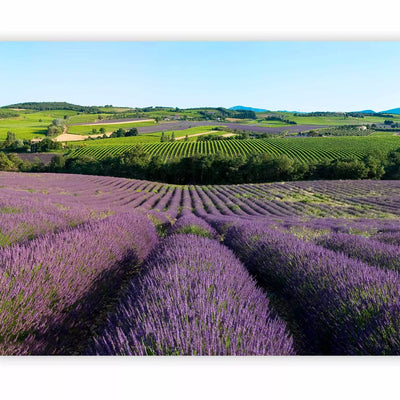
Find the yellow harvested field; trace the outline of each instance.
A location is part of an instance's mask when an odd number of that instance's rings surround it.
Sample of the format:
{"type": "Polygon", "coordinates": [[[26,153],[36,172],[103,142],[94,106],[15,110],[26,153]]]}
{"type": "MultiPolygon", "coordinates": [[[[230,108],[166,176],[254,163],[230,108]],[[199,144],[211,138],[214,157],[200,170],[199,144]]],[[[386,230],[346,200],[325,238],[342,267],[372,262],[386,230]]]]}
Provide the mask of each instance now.
{"type": "MultiPolygon", "coordinates": [[[[102,136],[104,136],[102,134],[88,135],[81,135],[64,133],[55,138],[55,141],[59,142],[78,141],[84,140],[90,137],[95,138],[102,136]]],[[[106,135],[109,136],[113,133],[111,132],[107,132],[106,135]]]]}

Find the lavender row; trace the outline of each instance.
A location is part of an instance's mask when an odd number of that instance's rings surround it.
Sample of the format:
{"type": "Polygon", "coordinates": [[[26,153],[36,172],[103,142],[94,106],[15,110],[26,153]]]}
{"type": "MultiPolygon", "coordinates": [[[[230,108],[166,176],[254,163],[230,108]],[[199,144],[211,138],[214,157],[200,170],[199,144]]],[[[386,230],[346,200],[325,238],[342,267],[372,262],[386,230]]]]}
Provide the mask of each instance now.
{"type": "Polygon", "coordinates": [[[294,355],[292,339],[288,335],[285,324],[271,315],[267,299],[264,294],[255,284],[243,266],[227,248],[216,241],[193,235],[171,235],[152,254],[144,267],[145,273],[130,283],[115,313],[109,316],[107,325],[102,335],[96,338],[89,351],[89,354],[108,355],[294,355]]]}
{"type": "Polygon", "coordinates": [[[353,182],[345,181],[341,182],[333,181],[299,182],[202,187],[189,187],[189,193],[184,189],[143,181],[131,180],[123,178],[101,177],[78,175],[29,174],[1,173],[0,180],[6,184],[0,190],[1,196],[21,197],[40,202],[50,201],[64,207],[74,207],[77,201],[84,207],[95,211],[116,212],[137,208],[145,210],[155,209],[169,214],[172,219],[179,216],[180,211],[185,212],[192,206],[196,214],[230,215],[251,216],[255,217],[275,215],[284,217],[297,215],[312,216],[360,217],[389,218],[395,217],[400,211],[400,187],[398,182],[394,181],[377,182],[371,181],[353,182]]]}
{"type": "MultiPolygon", "coordinates": [[[[147,218],[133,214],[123,214],[107,218],[98,222],[91,222],[58,234],[47,235],[23,245],[10,246],[0,251],[0,354],[34,354],[49,353],[48,346],[52,344],[52,351],[57,352],[57,346],[63,346],[59,341],[59,327],[63,326],[65,330],[76,330],[80,322],[79,313],[85,309],[90,317],[90,308],[102,299],[93,297],[88,303],[88,295],[95,285],[109,273],[113,271],[113,278],[118,278],[120,272],[129,265],[133,266],[145,258],[157,240],[154,227],[147,218]],[[75,318],[70,326],[64,326],[67,317],[70,313],[75,313],[75,318]]],[[[103,290],[108,290],[106,285],[103,290]]]]}
{"type": "Polygon", "coordinates": [[[252,273],[256,275],[261,284],[274,289],[280,296],[288,301],[292,310],[311,346],[308,351],[323,354],[400,354],[400,276],[395,272],[376,268],[308,242],[301,241],[292,235],[269,229],[261,225],[239,223],[230,227],[225,238],[225,243],[236,252],[252,273]]]}
{"type": "Polygon", "coordinates": [[[391,269],[400,272],[400,247],[369,238],[357,235],[348,234],[334,233],[335,234],[325,235],[316,239],[316,243],[335,252],[341,252],[352,258],[360,260],[372,265],[379,267],[391,269]]]}
{"type": "Polygon", "coordinates": [[[393,232],[388,232],[378,233],[373,236],[374,239],[380,241],[380,242],[398,246],[400,245],[400,231],[397,231],[393,232]]]}
{"type": "Polygon", "coordinates": [[[4,198],[0,200],[0,248],[15,243],[22,243],[41,235],[48,233],[55,232],[66,228],[75,226],[96,217],[96,214],[87,209],[80,207],[66,208],[55,205],[48,201],[44,202],[40,202],[29,199],[20,199],[16,198],[10,199],[4,198]]]}
{"type": "Polygon", "coordinates": [[[216,238],[218,235],[215,229],[210,226],[207,222],[200,218],[192,214],[185,214],[184,216],[180,217],[170,229],[169,235],[174,234],[193,234],[210,238],[216,238]]]}

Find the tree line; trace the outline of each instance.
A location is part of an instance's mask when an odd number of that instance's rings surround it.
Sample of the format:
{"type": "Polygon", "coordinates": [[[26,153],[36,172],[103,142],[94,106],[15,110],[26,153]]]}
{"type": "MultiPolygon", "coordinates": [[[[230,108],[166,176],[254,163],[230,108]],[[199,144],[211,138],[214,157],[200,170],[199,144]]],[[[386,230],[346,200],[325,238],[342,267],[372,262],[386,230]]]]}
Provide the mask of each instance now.
{"type": "Polygon", "coordinates": [[[2,108],[17,108],[33,110],[41,111],[52,110],[68,110],[80,112],[91,113],[96,113],[100,112],[100,108],[97,106],[83,106],[69,103],[65,102],[27,102],[23,103],[19,103],[10,105],[2,108]]]}
{"type": "Polygon", "coordinates": [[[38,159],[32,162],[20,160],[15,154],[0,153],[0,170],[9,170],[55,172],[112,176],[159,181],[174,184],[226,184],[255,183],[281,181],[344,179],[400,179],[400,149],[386,154],[379,151],[373,151],[365,155],[362,159],[352,158],[347,158],[332,160],[324,160],[307,164],[283,155],[276,157],[266,154],[251,154],[232,157],[222,153],[203,155],[198,154],[190,157],[170,160],[166,162],[159,156],[149,157],[140,146],[136,146],[129,151],[120,155],[98,160],[88,156],[66,157],[61,154],[55,155],[49,164],[45,165],[38,159]]]}

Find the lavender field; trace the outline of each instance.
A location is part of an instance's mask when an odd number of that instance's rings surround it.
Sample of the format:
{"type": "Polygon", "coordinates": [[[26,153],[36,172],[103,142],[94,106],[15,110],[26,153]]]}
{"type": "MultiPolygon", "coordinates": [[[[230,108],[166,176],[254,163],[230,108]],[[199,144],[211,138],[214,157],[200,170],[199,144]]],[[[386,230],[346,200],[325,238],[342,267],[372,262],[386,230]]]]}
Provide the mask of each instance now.
{"type": "Polygon", "coordinates": [[[4,173],[0,174],[0,355],[363,355],[400,355],[400,181],[327,181],[207,186],[179,186],[120,178],[81,175],[4,173]]]}

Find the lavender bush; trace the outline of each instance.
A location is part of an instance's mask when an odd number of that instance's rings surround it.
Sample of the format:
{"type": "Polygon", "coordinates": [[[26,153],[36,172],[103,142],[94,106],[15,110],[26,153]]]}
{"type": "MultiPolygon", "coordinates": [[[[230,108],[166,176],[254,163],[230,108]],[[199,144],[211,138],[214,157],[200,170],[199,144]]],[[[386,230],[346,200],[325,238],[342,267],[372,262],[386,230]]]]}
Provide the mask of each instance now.
{"type": "Polygon", "coordinates": [[[108,355],[294,355],[292,340],[287,333],[283,322],[272,316],[265,294],[257,287],[243,266],[226,247],[210,239],[193,235],[172,235],[163,242],[150,257],[146,263],[144,276],[132,281],[122,298],[116,312],[109,316],[107,325],[102,335],[96,338],[89,351],[89,354],[108,355]]]}
{"type": "MultiPolygon", "coordinates": [[[[0,250],[0,354],[35,354],[48,353],[47,347],[50,340],[57,350],[57,327],[62,326],[69,313],[74,312],[78,318],[82,308],[90,313],[90,307],[102,298],[92,299],[92,303],[80,302],[103,276],[111,271],[119,272],[125,266],[133,267],[145,257],[157,241],[154,227],[146,217],[133,214],[123,214],[107,218],[98,222],[92,222],[58,234],[50,234],[34,240],[24,245],[13,245],[0,250]],[[50,327],[55,327],[49,334],[50,327]]],[[[80,321],[77,317],[75,323],[79,326],[80,321]]],[[[66,329],[74,329],[73,323],[66,329]]]]}
{"type": "Polygon", "coordinates": [[[259,225],[245,223],[230,227],[224,242],[234,250],[263,285],[271,286],[289,301],[309,340],[320,354],[400,354],[400,280],[398,273],[373,267],[308,242],[301,241],[292,235],[269,229],[259,225]]]}
{"type": "Polygon", "coordinates": [[[176,234],[180,233],[187,234],[189,233],[201,236],[212,238],[216,238],[218,235],[214,228],[211,227],[207,222],[200,218],[192,214],[186,214],[178,219],[175,223],[170,229],[169,234],[176,234]]]}
{"type": "Polygon", "coordinates": [[[353,258],[364,261],[369,264],[384,268],[392,269],[400,272],[400,247],[362,236],[347,234],[337,234],[326,235],[321,237],[316,240],[316,243],[327,248],[337,252],[341,252],[353,258]]]}
{"type": "Polygon", "coordinates": [[[11,198],[3,197],[0,201],[0,248],[15,243],[22,243],[41,235],[72,227],[89,220],[95,217],[94,213],[79,207],[59,207],[48,201],[36,201],[32,199],[11,198]]]}
{"type": "Polygon", "coordinates": [[[397,232],[386,232],[378,233],[372,237],[376,240],[385,243],[398,246],[400,245],[400,231],[395,231],[397,232]]]}

